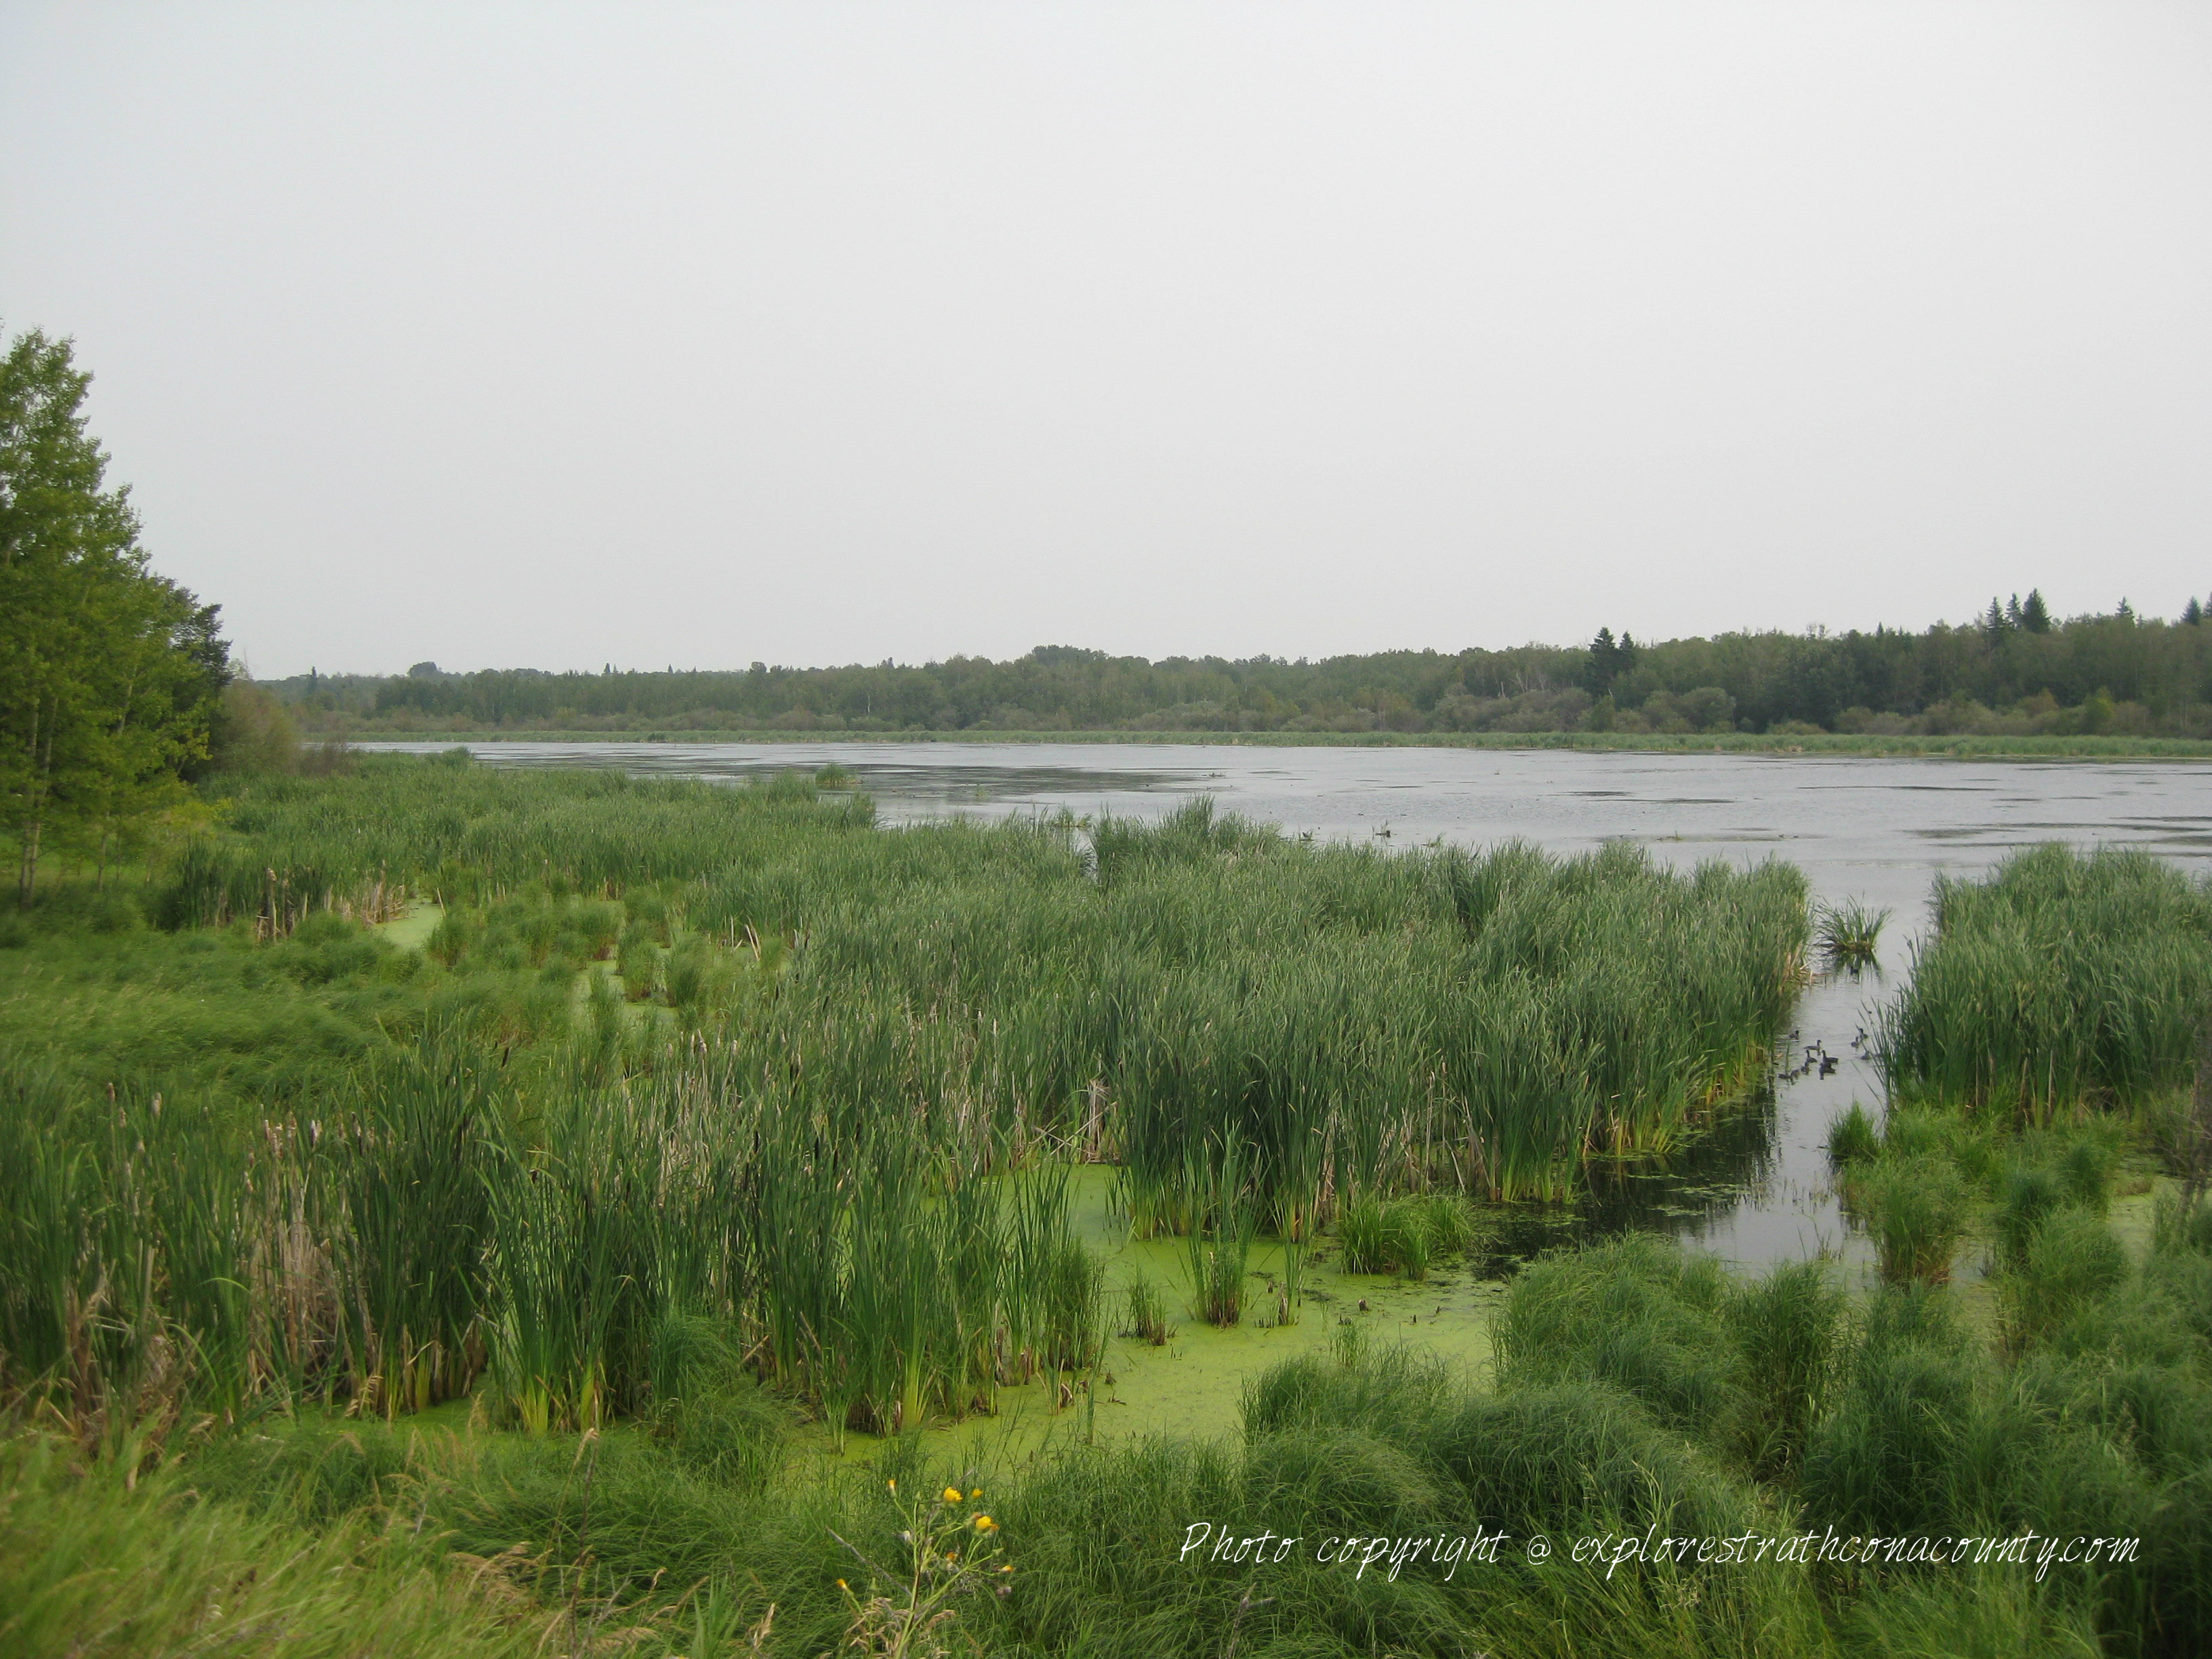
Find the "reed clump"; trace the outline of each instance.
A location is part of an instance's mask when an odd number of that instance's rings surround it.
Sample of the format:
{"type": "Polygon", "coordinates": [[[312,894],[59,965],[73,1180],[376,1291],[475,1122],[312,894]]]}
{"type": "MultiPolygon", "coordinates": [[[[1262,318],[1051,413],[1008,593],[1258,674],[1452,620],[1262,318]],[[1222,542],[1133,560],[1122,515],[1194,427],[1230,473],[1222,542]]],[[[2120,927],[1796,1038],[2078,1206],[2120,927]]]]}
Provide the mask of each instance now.
{"type": "Polygon", "coordinates": [[[1425,1279],[1432,1264],[1452,1261],[1466,1255],[1479,1231],[1474,1210],[1455,1193],[1411,1194],[1387,1200],[1368,1191],[1346,1203],[1336,1228],[1344,1269],[1353,1273],[1395,1273],[1413,1280],[1425,1279]]]}
{"type": "Polygon", "coordinates": [[[1935,936],[1916,953],[1909,984],[1882,1016],[1876,1050],[1893,1091],[1903,1096],[2045,1117],[2081,1103],[2101,1109],[2139,1109],[2189,1085],[2204,1010],[2212,1006],[2212,887],[2139,850],[2102,849],[2085,855],[2051,843],[2014,854],[1984,881],[1945,879],[1936,885],[1935,936]]]}
{"type": "Polygon", "coordinates": [[[1139,1272],[1133,1276],[1125,1292],[1127,1317],[1126,1333],[1154,1346],[1164,1346],[1173,1337],[1174,1330],[1166,1316],[1165,1304],[1158,1286],[1139,1272]]]}
{"type": "Polygon", "coordinates": [[[1893,1284],[1910,1279],[1938,1285],[1947,1280],[1967,1221],[1967,1195],[1955,1172],[1938,1160],[1881,1164],[1856,1182],[1850,1192],[1853,1207],[1863,1216],[1875,1243],[1879,1269],[1884,1279],[1893,1284]]]}
{"type": "Polygon", "coordinates": [[[1887,909],[1871,907],[1856,899],[1816,904],[1814,913],[1814,942],[1820,957],[1831,971],[1844,970],[1856,973],[1876,962],[1881,933],[1892,915],[1887,909]]]}
{"type": "Polygon", "coordinates": [[[1233,1154],[1217,1169],[1195,1175],[1188,1184],[1200,1194],[1200,1207],[1187,1235],[1185,1253],[1192,1291],[1192,1312],[1210,1324],[1226,1327],[1241,1322],[1247,1290],[1248,1266],[1258,1219],[1256,1202],[1242,1182],[1243,1164],[1233,1154]]]}
{"type": "Polygon", "coordinates": [[[1881,1146],[1881,1131],[1863,1103],[1854,1101],[1850,1108],[1832,1122],[1826,1146],[1832,1164],[1842,1169],[1876,1157],[1881,1146]]]}

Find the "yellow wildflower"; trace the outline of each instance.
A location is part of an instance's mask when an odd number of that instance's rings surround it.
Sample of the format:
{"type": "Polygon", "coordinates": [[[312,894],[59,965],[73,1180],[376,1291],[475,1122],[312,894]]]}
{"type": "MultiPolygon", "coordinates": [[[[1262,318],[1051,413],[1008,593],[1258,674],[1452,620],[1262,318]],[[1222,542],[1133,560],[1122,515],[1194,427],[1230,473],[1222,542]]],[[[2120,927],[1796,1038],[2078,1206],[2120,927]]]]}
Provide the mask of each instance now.
{"type": "Polygon", "coordinates": [[[968,1501],[972,1502],[979,1500],[983,1494],[981,1488],[977,1488],[969,1492],[968,1501]]]}
{"type": "Polygon", "coordinates": [[[943,1500],[949,1504],[961,1502],[961,1495],[957,1487],[947,1487],[943,1493],[943,1500]]]}
{"type": "Polygon", "coordinates": [[[973,1522],[975,1529],[982,1533],[988,1533],[998,1529],[998,1523],[987,1514],[975,1516],[973,1522]]]}
{"type": "Polygon", "coordinates": [[[841,1577],[836,1581],[841,1590],[848,1589],[848,1586],[847,1581],[841,1577]]]}

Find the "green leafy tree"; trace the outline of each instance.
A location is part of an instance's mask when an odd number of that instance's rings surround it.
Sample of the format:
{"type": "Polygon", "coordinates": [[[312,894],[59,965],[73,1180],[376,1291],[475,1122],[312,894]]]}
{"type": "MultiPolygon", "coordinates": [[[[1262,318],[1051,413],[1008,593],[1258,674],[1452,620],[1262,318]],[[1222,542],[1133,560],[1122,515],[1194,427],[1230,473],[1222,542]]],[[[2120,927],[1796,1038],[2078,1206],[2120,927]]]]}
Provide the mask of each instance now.
{"type": "Polygon", "coordinates": [[[215,608],[150,570],[126,489],[105,487],[106,457],[87,431],[82,407],[91,376],[74,365],[70,344],[34,331],[15,340],[0,362],[0,831],[15,841],[19,896],[30,900],[41,857],[58,841],[97,854],[104,872],[109,853],[180,790],[180,769],[206,757],[210,721],[231,672],[215,608]]]}

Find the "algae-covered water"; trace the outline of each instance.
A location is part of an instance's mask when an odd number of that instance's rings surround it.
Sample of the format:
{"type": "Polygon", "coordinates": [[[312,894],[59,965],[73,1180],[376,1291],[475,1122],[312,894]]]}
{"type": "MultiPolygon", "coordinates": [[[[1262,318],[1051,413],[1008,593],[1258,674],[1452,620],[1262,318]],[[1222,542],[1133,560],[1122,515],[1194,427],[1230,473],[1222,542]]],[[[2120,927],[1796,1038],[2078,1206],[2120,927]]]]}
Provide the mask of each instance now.
{"type": "Polygon", "coordinates": [[[444,918],[442,908],[434,902],[418,901],[410,904],[401,915],[374,927],[372,930],[396,947],[416,951],[425,949],[444,918]]]}
{"type": "MultiPolygon", "coordinates": [[[[1441,1268],[1418,1283],[1390,1276],[1345,1273],[1324,1239],[1325,1259],[1308,1263],[1295,1322],[1276,1323],[1282,1267],[1282,1247],[1269,1238],[1256,1240],[1249,1257],[1245,1319],[1233,1327],[1212,1327],[1188,1312],[1188,1271],[1181,1239],[1132,1240],[1115,1200],[1114,1171],[1103,1166],[1084,1166],[1073,1176],[1069,1201],[1076,1229],[1106,1261],[1110,1338],[1094,1378],[1077,1372],[1000,1389],[996,1413],[933,1424],[931,1454],[973,1468],[1006,1473],[1057,1443],[1090,1438],[1102,1443],[1163,1435],[1212,1438],[1235,1431],[1245,1385],[1273,1363],[1305,1352],[1326,1352],[1347,1338],[1371,1348],[1402,1341],[1437,1355],[1478,1382],[1492,1370],[1491,1324],[1506,1287],[1480,1255],[1441,1268]],[[1125,1333],[1127,1286],[1139,1273],[1161,1291],[1175,1334],[1161,1346],[1125,1333]]],[[[883,1443],[855,1432],[834,1449],[827,1432],[817,1432],[817,1449],[848,1457],[872,1457],[883,1443]]]]}

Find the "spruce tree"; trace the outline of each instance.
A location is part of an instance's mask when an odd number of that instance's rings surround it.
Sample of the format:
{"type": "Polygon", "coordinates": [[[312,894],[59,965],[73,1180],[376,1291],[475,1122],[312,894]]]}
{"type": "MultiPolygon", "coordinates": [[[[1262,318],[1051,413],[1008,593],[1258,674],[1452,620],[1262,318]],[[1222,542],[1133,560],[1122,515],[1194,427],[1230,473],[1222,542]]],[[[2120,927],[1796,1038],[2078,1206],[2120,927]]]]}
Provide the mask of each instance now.
{"type": "Polygon", "coordinates": [[[1621,647],[1615,641],[1609,627],[1601,627],[1591,644],[1584,672],[1585,687],[1594,698],[1605,696],[1620,668],[1620,659],[1621,647]]]}

